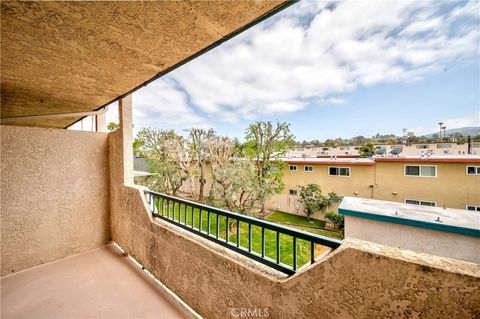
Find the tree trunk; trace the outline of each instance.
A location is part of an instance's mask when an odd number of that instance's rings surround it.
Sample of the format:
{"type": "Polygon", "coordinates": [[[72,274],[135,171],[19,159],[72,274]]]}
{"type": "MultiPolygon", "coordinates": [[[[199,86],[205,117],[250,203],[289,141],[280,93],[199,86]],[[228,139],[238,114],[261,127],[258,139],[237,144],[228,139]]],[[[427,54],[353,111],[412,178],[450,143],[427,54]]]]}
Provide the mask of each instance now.
{"type": "Polygon", "coordinates": [[[267,200],[263,199],[261,201],[261,213],[260,211],[262,219],[264,219],[267,212],[266,211],[266,201],[267,200]]]}
{"type": "Polygon", "coordinates": [[[190,181],[190,194],[191,198],[194,198],[195,196],[195,180],[193,172],[189,177],[190,181]]]}
{"type": "Polygon", "coordinates": [[[199,197],[199,201],[202,202],[203,202],[204,192],[204,186],[205,172],[204,165],[202,164],[200,164],[200,182],[199,197]]]}

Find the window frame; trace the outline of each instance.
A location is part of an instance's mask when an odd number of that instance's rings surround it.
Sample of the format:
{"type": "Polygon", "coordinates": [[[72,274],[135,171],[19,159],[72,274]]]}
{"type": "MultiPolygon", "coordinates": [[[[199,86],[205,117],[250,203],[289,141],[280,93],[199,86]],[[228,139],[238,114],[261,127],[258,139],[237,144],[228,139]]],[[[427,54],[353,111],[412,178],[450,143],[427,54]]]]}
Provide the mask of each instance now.
{"type": "Polygon", "coordinates": [[[438,169],[437,165],[420,165],[422,164],[417,165],[405,164],[404,167],[404,175],[405,177],[428,178],[437,178],[438,176],[438,169]],[[434,167],[435,169],[435,175],[431,176],[425,176],[421,175],[421,167],[434,167]],[[410,166],[418,166],[419,168],[419,175],[408,175],[407,172],[407,167],[410,166]]]}
{"type": "Polygon", "coordinates": [[[480,166],[474,165],[466,165],[466,167],[465,171],[466,175],[474,176],[477,175],[477,176],[480,175],[480,166]],[[468,173],[468,169],[469,167],[473,167],[475,171],[476,172],[472,174],[468,173]]]}
{"type": "Polygon", "coordinates": [[[437,207],[437,202],[435,201],[423,200],[419,200],[415,199],[405,198],[404,201],[405,204],[414,205],[422,206],[427,207],[437,207]],[[422,201],[424,203],[432,203],[435,205],[422,205],[422,201]],[[419,203],[417,204],[411,203],[407,203],[407,201],[414,201],[419,203]]]}
{"type": "Polygon", "coordinates": [[[418,149],[430,149],[430,145],[428,144],[415,144],[417,150],[418,149]]]}
{"type": "Polygon", "coordinates": [[[351,167],[341,166],[329,166],[328,169],[328,176],[339,177],[350,177],[352,176],[352,172],[351,167]],[[335,168],[338,169],[338,175],[334,175],[330,174],[330,170],[331,168],[335,168]],[[342,169],[348,169],[348,175],[340,175],[340,169],[344,168],[342,169]]]}
{"type": "Polygon", "coordinates": [[[314,166],[312,165],[304,165],[304,172],[309,172],[307,173],[314,172],[314,166]],[[310,167],[311,169],[312,170],[307,170],[307,167],[310,167]]]}
{"type": "Polygon", "coordinates": [[[466,210],[469,211],[480,212],[480,206],[474,205],[468,205],[468,203],[465,207],[466,210]],[[468,207],[472,207],[475,209],[468,209],[468,207]]]}
{"type": "Polygon", "coordinates": [[[448,149],[452,148],[452,144],[450,143],[440,143],[436,145],[437,149],[448,149]]]}
{"type": "Polygon", "coordinates": [[[290,189],[289,190],[289,196],[298,196],[298,190],[290,189]],[[294,194],[291,193],[294,192],[294,194]]]}
{"type": "Polygon", "coordinates": [[[289,171],[293,171],[294,172],[298,171],[298,169],[297,165],[289,165],[289,171]],[[293,166],[295,169],[292,169],[293,166]]]}

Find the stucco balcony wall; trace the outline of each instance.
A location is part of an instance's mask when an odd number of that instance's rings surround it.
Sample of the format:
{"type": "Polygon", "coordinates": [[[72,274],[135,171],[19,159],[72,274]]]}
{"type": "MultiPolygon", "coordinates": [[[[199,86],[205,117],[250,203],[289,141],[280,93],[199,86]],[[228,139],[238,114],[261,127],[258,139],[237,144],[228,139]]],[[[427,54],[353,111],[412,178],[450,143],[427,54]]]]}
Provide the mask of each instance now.
{"type": "Polygon", "coordinates": [[[123,185],[122,137],[120,131],[109,135],[110,161],[111,211],[112,239],[117,243],[204,318],[224,318],[235,317],[242,308],[267,310],[270,318],[387,318],[397,317],[454,318],[474,318],[480,316],[480,265],[423,254],[355,240],[347,241],[337,250],[303,271],[289,278],[265,272],[251,263],[244,263],[241,258],[174,226],[160,220],[153,220],[147,209],[145,199],[141,190],[123,185]]]}
{"type": "Polygon", "coordinates": [[[1,135],[1,276],[102,246],[110,241],[108,134],[102,133],[1,125],[1,135]]]}

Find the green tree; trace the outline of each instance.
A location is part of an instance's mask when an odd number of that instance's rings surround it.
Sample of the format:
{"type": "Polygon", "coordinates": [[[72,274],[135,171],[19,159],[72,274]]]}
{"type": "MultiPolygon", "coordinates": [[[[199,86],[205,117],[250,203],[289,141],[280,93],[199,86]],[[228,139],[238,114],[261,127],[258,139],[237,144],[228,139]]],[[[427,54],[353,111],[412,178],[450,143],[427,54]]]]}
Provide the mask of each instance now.
{"type": "Polygon", "coordinates": [[[171,130],[161,130],[149,128],[144,128],[138,132],[136,140],[137,140],[136,151],[141,156],[147,161],[152,176],[138,179],[139,182],[155,191],[168,193],[175,195],[178,190],[189,176],[189,172],[184,170],[180,165],[177,154],[177,144],[179,140],[184,139],[171,130]]]}
{"type": "Polygon", "coordinates": [[[373,144],[369,143],[366,143],[359,148],[359,156],[364,158],[373,156],[375,152],[375,148],[373,144]]]}
{"type": "Polygon", "coordinates": [[[328,219],[333,222],[335,228],[340,229],[344,227],[344,216],[334,212],[329,212],[324,216],[328,219]]]}
{"type": "Polygon", "coordinates": [[[327,195],[322,195],[321,187],[317,184],[309,184],[306,186],[301,186],[299,195],[300,199],[299,201],[303,203],[305,207],[305,212],[308,219],[317,211],[324,211],[332,206],[332,204],[340,201],[341,197],[336,194],[337,193],[332,192],[327,195]]]}
{"type": "Polygon", "coordinates": [[[235,160],[221,166],[217,169],[214,190],[214,196],[219,199],[221,205],[230,210],[245,214],[249,214],[252,210],[259,202],[261,193],[259,189],[259,185],[257,181],[257,176],[255,166],[251,160],[235,160]]]}
{"type": "Polygon", "coordinates": [[[120,124],[118,123],[110,122],[109,124],[108,122],[107,128],[109,132],[111,132],[115,131],[120,128],[120,124]]]}
{"type": "Polygon", "coordinates": [[[294,137],[290,132],[290,128],[288,123],[278,122],[274,125],[271,121],[266,122],[262,121],[258,121],[248,126],[245,136],[245,153],[249,158],[254,160],[256,167],[258,186],[261,192],[260,196],[261,206],[261,215],[264,216],[266,212],[265,202],[272,195],[281,192],[284,186],[282,179],[285,163],[280,160],[294,145],[294,137]]]}

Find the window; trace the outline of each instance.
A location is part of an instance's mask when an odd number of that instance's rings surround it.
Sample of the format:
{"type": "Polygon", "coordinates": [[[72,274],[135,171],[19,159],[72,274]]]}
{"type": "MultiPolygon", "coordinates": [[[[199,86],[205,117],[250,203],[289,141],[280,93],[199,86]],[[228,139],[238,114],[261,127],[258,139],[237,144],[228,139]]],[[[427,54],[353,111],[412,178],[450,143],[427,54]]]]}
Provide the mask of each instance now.
{"type": "Polygon", "coordinates": [[[466,205],[466,210],[475,211],[476,211],[480,212],[480,206],[470,205],[466,205]]]}
{"type": "Polygon", "coordinates": [[[307,172],[313,172],[314,170],[313,166],[304,166],[304,171],[307,172]]]}
{"type": "Polygon", "coordinates": [[[347,146],[343,147],[340,147],[340,150],[349,150],[349,147],[347,146]]]}
{"type": "Polygon", "coordinates": [[[350,168],[348,167],[329,167],[329,175],[332,176],[350,176],[350,168]]]}
{"type": "Polygon", "coordinates": [[[323,147],[322,149],[323,151],[327,151],[330,149],[327,147],[323,147]]]}
{"type": "Polygon", "coordinates": [[[295,165],[290,165],[289,168],[290,171],[297,171],[297,166],[295,165]]]}
{"type": "Polygon", "coordinates": [[[429,147],[429,145],[423,145],[425,144],[421,145],[416,145],[416,148],[419,149],[428,149],[429,147]]]}
{"type": "Polygon", "coordinates": [[[420,165],[405,165],[405,176],[429,177],[436,177],[436,166],[420,165]]]}
{"type": "Polygon", "coordinates": [[[295,196],[297,196],[297,190],[289,190],[290,195],[295,196]]]}
{"type": "Polygon", "coordinates": [[[480,175],[480,166],[467,166],[466,173],[468,175],[480,175]]]}
{"type": "Polygon", "coordinates": [[[450,148],[453,146],[450,144],[437,144],[437,148],[450,148]]]}
{"type": "Polygon", "coordinates": [[[405,203],[408,204],[419,205],[424,206],[428,206],[435,207],[436,205],[436,203],[435,202],[425,201],[417,200],[405,199],[405,203]]]}

